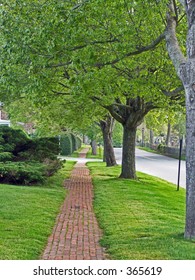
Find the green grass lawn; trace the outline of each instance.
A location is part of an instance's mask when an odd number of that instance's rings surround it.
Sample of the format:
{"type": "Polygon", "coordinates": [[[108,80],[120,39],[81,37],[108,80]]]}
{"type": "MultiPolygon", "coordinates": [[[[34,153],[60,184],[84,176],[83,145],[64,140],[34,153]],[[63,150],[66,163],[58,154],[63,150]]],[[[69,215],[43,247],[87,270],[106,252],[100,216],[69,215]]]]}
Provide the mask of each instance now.
{"type": "Polygon", "coordinates": [[[66,191],[63,187],[62,184],[65,178],[68,178],[75,162],[66,162],[65,167],[52,177],[51,176],[43,186],[32,186],[28,187],[24,186],[0,185],[0,259],[3,260],[7,259],[8,260],[20,259],[25,260],[39,259],[41,253],[46,245],[48,237],[51,233],[58,213],[61,205],[66,195],[66,191]]]}
{"type": "Polygon", "coordinates": [[[185,206],[185,190],[181,189],[177,193],[175,185],[151,176],[141,173],[137,173],[139,180],[135,181],[116,178],[120,172],[120,166],[114,167],[107,167],[102,163],[94,163],[87,163],[92,173],[95,192],[94,207],[100,226],[103,230],[103,237],[100,243],[107,248],[107,252],[111,259],[119,260],[122,259],[138,259],[142,260],[157,259],[169,260],[184,259],[195,259],[195,243],[190,241],[184,240],[183,236],[184,232],[185,206]]]}

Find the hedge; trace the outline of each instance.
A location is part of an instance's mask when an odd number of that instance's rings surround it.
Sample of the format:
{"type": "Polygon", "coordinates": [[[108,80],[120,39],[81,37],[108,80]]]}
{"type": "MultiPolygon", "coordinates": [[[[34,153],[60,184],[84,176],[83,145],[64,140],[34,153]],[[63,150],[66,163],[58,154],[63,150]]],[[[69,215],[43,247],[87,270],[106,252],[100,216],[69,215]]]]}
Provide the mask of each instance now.
{"type": "Polygon", "coordinates": [[[31,185],[39,182],[43,182],[46,176],[46,165],[41,163],[33,162],[7,162],[1,163],[0,161],[0,183],[9,183],[17,185],[31,185]]]}
{"type": "Polygon", "coordinates": [[[65,156],[70,155],[71,155],[73,151],[72,140],[71,135],[69,134],[63,134],[65,135],[61,135],[60,140],[61,155],[65,156]]]}
{"type": "Polygon", "coordinates": [[[82,140],[78,137],[76,137],[77,147],[77,149],[81,148],[82,142],[82,140]]]}
{"type": "Polygon", "coordinates": [[[61,155],[66,156],[71,155],[74,151],[79,149],[81,147],[82,143],[81,139],[77,136],[71,133],[69,135],[68,133],[60,136],[60,141],[61,155]]]}
{"type": "Polygon", "coordinates": [[[42,182],[45,178],[54,174],[58,169],[62,167],[63,163],[57,157],[60,150],[58,137],[54,137],[50,138],[47,137],[30,139],[22,130],[16,130],[9,127],[0,126],[0,183],[23,184],[33,184],[42,182]]]}

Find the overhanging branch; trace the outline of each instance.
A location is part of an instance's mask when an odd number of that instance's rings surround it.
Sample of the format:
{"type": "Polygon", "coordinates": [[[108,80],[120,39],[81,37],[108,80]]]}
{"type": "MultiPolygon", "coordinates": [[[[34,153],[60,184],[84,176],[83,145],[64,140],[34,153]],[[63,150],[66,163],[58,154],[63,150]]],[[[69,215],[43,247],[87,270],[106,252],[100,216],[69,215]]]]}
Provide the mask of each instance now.
{"type": "Polygon", "coordinates": [[[165,36],[167,47],[168,52],[171,59],[179,77],[181,78],[180,67],[186,63],[186,59],[183,54],[179,45],[179,43],[176,34],[176,27],[177,23],[174,14],[174,4],[171,0],[168,6],[167,19],[167,25],[166,29],[165,36]]]}
{"type": "Polygon", "coordinates": [[[117,63],[122,60],[131,56],[137,55],[142,53],[145,52],[152,50],[158,45],[162,42],[161,41],[165,38],[165,32],[164,32],[156,38],[152,43],[146,46],[140,47],[135,51],[127,53],[121,57],[111,61],[103,63],[97,63],[93,66],[100,68],[101,68],[107,65],[113,65],[117,63]]]}
{"type": "Polygon", "coordinates": [[[162,90],[163,94],[164,94],[169,97],[179,96],[178,95],[178,93],[182,92],[184,89],[183,85],[181,85],[181,86],[175,89],[176,90],[168,91],[162,90]]]}

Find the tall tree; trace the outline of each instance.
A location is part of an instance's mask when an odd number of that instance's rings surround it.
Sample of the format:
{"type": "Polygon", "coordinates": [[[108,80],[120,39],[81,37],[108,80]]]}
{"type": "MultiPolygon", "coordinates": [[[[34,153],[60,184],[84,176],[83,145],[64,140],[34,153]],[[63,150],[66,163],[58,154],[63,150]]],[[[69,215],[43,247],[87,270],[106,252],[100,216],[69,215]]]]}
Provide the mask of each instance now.
{"type": "Polygon", "coordinates": [[[186,198],[186,218],[185,237],[191,239],[195,239],[195,160],[195,145],[194,147],[195,139],[195,70],[195,15],[195,0],[190,0],[188,1],[179,1],[185,9],[187,17],[187,29],[186,50],[187,52],[185,56],[181,48],[179,43],[176,29],[178,21],[178,14],[177,10],[176,1],[169,1],[167,17],[167,26],[165,35],[167,44],[167,49],[169,53],[171,59],[178,75],[182,82],[185,90],[186,100],[186,113],[187,117],[186,122],[186,132],[187,136],[186,143],[186,189],[187,193],[186,198]]]}
{"type": "Polygon", "coordinates": [[[107,166],[113,166],[117,165],[113,147],[113,143],[112,139],[114,126],[114,118],[109,115],[107,115],[104,119],[100,120],[99,124],[102,132],[104,145],[104,159],[106,163],[107,166]]]}

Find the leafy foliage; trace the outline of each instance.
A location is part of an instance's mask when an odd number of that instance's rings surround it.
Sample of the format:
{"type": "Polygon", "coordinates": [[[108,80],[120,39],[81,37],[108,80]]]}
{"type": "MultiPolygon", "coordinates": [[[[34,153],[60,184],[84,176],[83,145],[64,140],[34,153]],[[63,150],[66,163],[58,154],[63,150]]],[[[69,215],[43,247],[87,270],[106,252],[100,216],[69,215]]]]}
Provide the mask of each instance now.
{"type": "Polygon", "coordinates": [[[43,164],[36,162],[3,162],[5,163],[0,163],[0,183],[6,183],[20,185],[29,185],[42,182],[44,181],[46,174],[46,166],[43,164]]]}
{"type": "Polygon", "coordinates": [[[23,131],[19,130],[15,130],[9,127],[0,126],[0,146],[1,150],[0,155],[0,182],[4,183],[21,184],[34,184],[39,182],[43,182],[46,177],[54,174],[58,169],[62,167],[62,163],[57,157],[59,150],[59,145],[58,138],[47,138],[29,139],[23,131]]]}
{"type": "Polygon", "coordinates": [[[33,160],[42,162],[46,159],[55,160],[57,159],[57,156],[60,150],[59,145],[59,141],[57,137],[55,138],[48,138],[45,137],[41,138],[36,138],[28,141],[28,142],[25,147],[25,148],[22,152],[18,153],[18,159],[29,160],[33,160]]]}
{"type": "Polygon", "coordinates": [[[71,155],[72,153],[80,148],[82,143],[80,138],[71,133],[68,133],[60,135],[60,141],[61,155],[68,156],[66,155],[71,155]]]}
{"type": "MultiPolygon", "coordinates": [[[[23,1],[10,3],[6,1],[1,7],[1,13],[7,19],[2,24],[2,55],[3,65],[11,65],[7,67],[2,66],[1,90],[3,101],[10,103],[17,102],[18,98],[32,104],[33,116],[37,123],[52,127],[52,123],[57,122],[56,129],[62,129],[66,127],[82,128],[91,125],[93,121],[102,116],[107,109],[115,119],[123,124],[127,123],[127,115],[129,116],[128,123],[134,112],[142,112],[142,117],[135,117],[133,121],[139,119],[133,126],[137,127],[143,120],[143,116],[154,108],[163,107],[167,110],[175,106],[175,100],[171,100],[164,92],[170,92],[181,84],[176,76],[166,50],[164,39],[164,34],[166,26],[166,1],[140,1],[128,2],[123,0],[111,1],[84,1],[76,4],[72,1],[67,2],[50,0],[46,2],[36,1],[32,4],[30,1],[23,1]],[[10,30],[15,30],[11,35],[10,30]],[[80,112],[82,118],[78,117],[80,112]]],[[[185,35],[181,32],[180,39],[182,44],[185,35]]],[[[182,30],[183,23],[181,20],[178,28],[182,30]]],[[[178,16],[182,16],[182,12],[178,11],[178,16]]]]}
{"type": "Polygon", "coordinates": [[[61,154],[62,155],[68,155],[72,154],[73,150],[72,146],[72,142],[71,135],[69,134],[64,134],[66,135],[61,135],[60,138],[61,154]]]}
{"type": "Polygon", "coordinates": [[[29,140],[26,134],[21,130],[16,130],[6,126],[0,126],[0,142],[1,150],[5,152],[9,152],[13,154],[15,157],[19,153],[28,142],[29,140]]]}
{"type": "Polygon", "coordinates": [[[9,161],[11,161],[13,158],[13,154],[9,152],[1,152],[0,155],[0,162],[9,161]]]}

